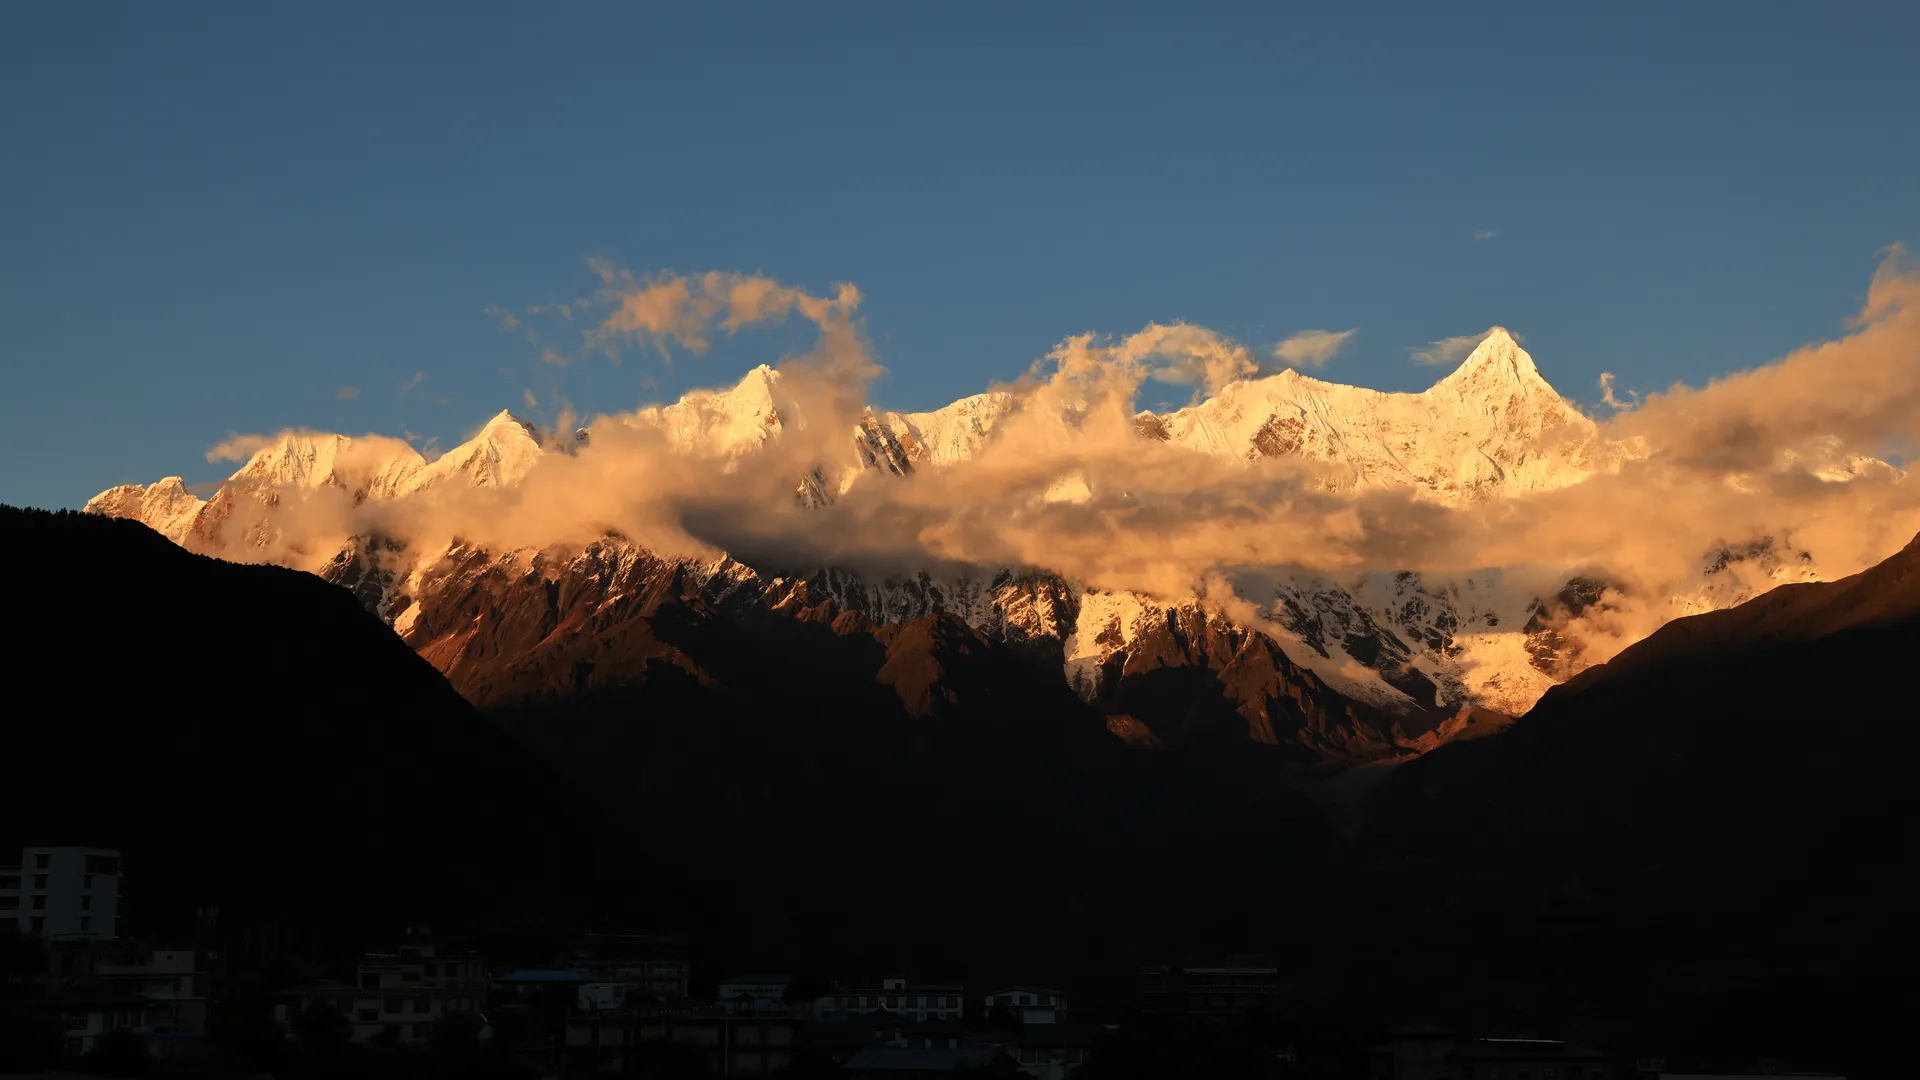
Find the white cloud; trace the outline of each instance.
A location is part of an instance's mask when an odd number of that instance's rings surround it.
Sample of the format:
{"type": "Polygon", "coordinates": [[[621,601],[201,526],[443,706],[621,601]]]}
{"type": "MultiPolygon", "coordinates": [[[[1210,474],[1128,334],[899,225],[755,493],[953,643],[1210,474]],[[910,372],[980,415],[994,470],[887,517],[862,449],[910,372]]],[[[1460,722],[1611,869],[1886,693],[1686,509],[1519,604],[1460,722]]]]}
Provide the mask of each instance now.
{"type": "Polygon", "coordinates": [[[208,450],[205,455],[207,462],[217,462],[225,460],[244,461],[260,450],[271,445],[276,441],[275,437],[258,434],[230,434],[229,437],[208,450]]]}
{"type": "Polygon", "coordinates": [[[1319,368],[1329,362],[1356,332],[1357,327],[1337,332],[1319,329],[1299,331],[1277,344],[1273,350],[1273,358],[1296,368],[1319,368]]]}
{"type": "Polygon", "coordinates": [[[1414,363],[1424,366],[1455,366],[1467,357],[1477,345],[1497,328],[1490,328],[1477,334],[1456,336],[1429,342],[1426,346],[1409,348],[1409,354],[1414,363]]]}
{"type": "Polygon", "coordinates": [[[1493,228],[1476,231],[1473,235],[1474,241],[1483,241],[1495,238],[1500,230],[1493,228]]]}
{"type": "Polygon", "coordinates": [[[1609,372],[1603,372],[1599,377],[1598,382],[1603,392],[1603,403],[1618,411],[1630,410],[1639,404],[1639,394],[1635,391],[1626,391],[1629,400],[1622,400],[1615,395],[1615,376],[1609,372]]]}

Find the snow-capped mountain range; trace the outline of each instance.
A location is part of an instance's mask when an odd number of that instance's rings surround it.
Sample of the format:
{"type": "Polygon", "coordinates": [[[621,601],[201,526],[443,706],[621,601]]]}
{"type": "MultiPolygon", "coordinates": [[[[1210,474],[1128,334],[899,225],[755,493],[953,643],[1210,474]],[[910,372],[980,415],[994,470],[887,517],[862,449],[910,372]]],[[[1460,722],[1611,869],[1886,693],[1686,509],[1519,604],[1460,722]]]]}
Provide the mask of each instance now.
{"type": "MultiPolygon", "coordinates": [[[[1604,439],[1593,421],[1554,391],[1510,333],[1495,329],[1453,373],[1421,393],[1387,393],[1321,381],[1293,371],[1235,382],[1190,408],[1135,416],[1136,436],[1226,459],[1301,458],[1325,465],[1339,489],[1404,488],[1441,505],[1464,506],[1569,487],[1634,455],[1631,448],[1604,439]]],[[[1573,578],[1545,581],[1491,569],[1435,581],[1388,567],[1342,579],[1301,572],[1235,579],[1235,591],[1259,612],[1242,630],[1277,644],[1293,662],[1344,695],[1391,713],[1443,715],[1473,704],[1514,715],[1585,664],[1574,620],[1611,602],[1608,583],[1573,578]]],[[[282,513],[306,492],[332,488],[358,503],[413,501],[442,488],[513,489],[549,455],[605,453],[582,433],[544,441],[537,428],[503,411],[471,439],[430,461],[400,440],[289,432],[262,446],[205,503],[188,493],[179,477],[109,489],[86,503],[87,511],[138,519],[185,547],[231,558],[257,558],[272,546],[282,513]]],[[[711,600],[751,593],[764,608],[826,602],[883,624],[945,612],[997,639],[1028,647],[1093,701],[1134,642],[1206,607],[1194,596],[1144,596],[1065,579],[1043,567],[982,567],[977,575],[875,578],[832,566],[796,577],[711,559],[677,564],[673,588],[711,600]]],[[[514,580],[604,572],[613,537],[591,552],[416,550],[402,538],[355,535],[326,564],[325,575],[352,588],[416,648],[449,670],[455,646],[425,637],[435,609],[469,593],[474,574],[506,574],[514,580]]],[[[1015,392],[995,390],[921,413],[868,412],[857,421],[845,460],[825,463],[797,481],[803,505],[830,501],[867,469],[910,478],[921,470],[967,468],[1024,402],[1015,392]]],[[[808,419],[783,389],[781,372],[762,365],[729,389],[702,391],[621,417],[621,422],[660,433],[676,453],[733,457],[759,452],[808,419]]],[[[1819,576],[1810,554],[1763,545],[1702,552],[1698,588],[1671,597],[1674,615],[1740,603],[1760,587],[1819,576]]],[[[1230,622],[1219,610],[1205,610],[1202,619],[1230,622]]]]}

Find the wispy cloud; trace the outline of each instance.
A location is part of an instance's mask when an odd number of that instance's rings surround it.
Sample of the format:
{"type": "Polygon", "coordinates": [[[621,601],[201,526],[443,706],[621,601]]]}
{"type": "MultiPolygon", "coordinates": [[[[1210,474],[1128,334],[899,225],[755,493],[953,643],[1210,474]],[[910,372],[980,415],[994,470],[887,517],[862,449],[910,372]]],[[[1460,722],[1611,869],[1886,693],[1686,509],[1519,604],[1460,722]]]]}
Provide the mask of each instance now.
{"type": "Polygon", "coordinates": [[[1273,355],[1275,359],[1297,368],[1320,368],[1331,360],[1357,331],[1357,327],[1344,331],[1336,332],[1319,329],[1299,331],[1274,346],[1273,355]]]}
{"type": "Polygon", "coordinates": [[[207,461],[211,463],[225,460],[244,461],[260,450],[272,445],[277,440],[273,437],[259,434],[242,434],[230,433],[228,438],[208,449],[205,455],[207,461]]]}
{"type": "Polygon", "coordinates": [[[409,378],[400,383],[397,392],[399,397],[405,397],[416,395],[424,397],[436,404],[444,406],[451,404],[451,399],[444,395],[430,396],[425,394],[423,388],[428,379],[428,375],[424,371],[419,371],[409,378]]]}
{"type": "Polygon", "coordinates": [[[687,277],[669,272],[641,277],[610,261],[590,258],[588,267],[604,283],[596,301],[610,313],[584,337],[587,347],[601,349],[612,360],[618,361],[617,343],[627,341],[654,348],[664,362],[670,360],[670,346],[678,346],[697,356],[706,353],[716,332],[731,334],[750,325],[772,323],[796,313],[829,335],[843,335],[852,328],[862,296],[852,284],[837,283],[832,296],[815,296],[762,276],[712,271],[687,277]]]}
{"type": "Polygon", "coordinates": [[[1598,383],[1603,393],[1603,403],[1617,411],[1625,411],[1637,407],[1640,402],[1638,392],[1630,390],[1626,391],[1627,401],[1617,397],[1615,391],[1615,376],[1608,372],[1604,372],[1599,376],[1598,383]]]}
{"type": "Polygon", "coordinates": [[[483,311],[488,315],[496,319],[502,331],[510,332],[518,329],[521,324],[518,317],[498,305],[488,305],[483,311]]]}
{"type": "Polygon", "coordinates": [[[1476,346],[1497,328],[1491,328],[1475,334],[1456,336],[1429,342],[1426,346],[1410,347],[1409,354],[1414,363],[1424,366],[1454,366],[1464,360],[1476,346]]]}
{"type": "Polygon", "coordinates": [[[404,440],[415,447],[418,452],[426,459],[430,461],[440,456],[438,436],[425,436],[402,427],[402,435],[404,440]]]}
{"type": "Polygon", "coordinates": [[[335,397],[340,400],[352,400],[358,397],[360,392],[356,387],[343,385],[336,392],[335,397]]]}
{"type": "Polygon", "coordinates": [[[1476,242],[1489,240],[1496,237],[1499,231],[1496,227],[1477,231],[1473,234],[1473,238],[1476,242]]]}

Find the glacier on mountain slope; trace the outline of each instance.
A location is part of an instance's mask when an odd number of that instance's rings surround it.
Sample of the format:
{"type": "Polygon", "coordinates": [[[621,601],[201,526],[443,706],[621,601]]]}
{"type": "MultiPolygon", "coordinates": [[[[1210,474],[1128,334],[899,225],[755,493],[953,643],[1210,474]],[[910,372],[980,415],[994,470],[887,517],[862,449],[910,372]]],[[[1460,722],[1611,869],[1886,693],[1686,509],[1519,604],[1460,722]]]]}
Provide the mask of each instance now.
{"type": "MultiPolygon", "coordinates": [[[[1242,462],[1295,455],[1330,466],[1346,489],[1405,487],[1442,504],[1463,505],[1564,487],[1618,466],[1632,452],[1602,439],[1592,421],[1554,391],[1511,335],[1495,329],[1453,373],[1418,394],[1395,394],[1329,383],[1290,372],[1231,383],[1202,403],[1164,414],[1138,413],[1138,435],[1242,462]]],[[[1347,695],[1400,712],[1472,704],[1517,714],[1586,661],[1568,621],[1611,603],[1604,582],[1573,589],[1558,571],[1508,568],[1428,580],[1411,573],[1370,572],[1343,579],[1304,573],[1236,576],[1233,593],[1252,606],[1251,627],[1274,637],[1289,657],[1347,695]]],[[[298,431],[260,448],[203,504],[176,479],[109,489],[88,502],[88,511],[143,520],[178,543],[232,558],[266,550],[276,540],[275,515],[315,492],[350,501],[413,499],[443,488],[509,489],[523,483],[548,450],[533,426],[502,411],[472,438],[430,461],[400,440],[298,431]]],[[[806,576],[765,578],[747,568],[683,559],[689,580],[761,589],[771,605],[830,602],[883,623],[945,611],[1004,641],[1057,643],[1065,678],[1086,697],[1095,695],[1102,666],[1148,627],[1163,624],[1194,597],[1155,598],[1068,583],[1042,570],[991,569],[972,576],[876,579],[830,568],[806,576]]],[[[866,412],[853,427],[847,459],[821,465],[799,478],[795,496],[806,506],[832,502],[864,473],[962,467],[985,449],[1021,400],[997,390],[920,413],[866,412]]],[[[659,432],[678,453],[733,459],[757,451],[809,419],[775,369],[762,365],[729,388],[701,391],[621,417],[625,424],[659,432]]],[[[414,551],[389,540],[348,536],[323,570],[407,636],[439,590],[451,588],[444,567],[475,564],[471,550],[414,551]]],[[[1817,576],[1812,560],[1766,548],[1709,555],[1694,588],[1663,600],[1676,615],[1738,603],[1774,584],[1817,576]]],[[[482,564],[597,574],[619,544],[608,542],[587,563],[556,561],[531,551],[493,553],[482,564]]],[[[1046,492],[1049,501],[1083,501],[1089,495],[1084,478],[1068,473],[1046,492]]],[[[1834,453],[1819,463],[1839,479],[1885,465],[1834,453]]],[[[1058,440],[1073,440],[1072,424],[1061,418],[1058,440]]],[[[593,452],[578,434],[568,452],[593,452]]]]}

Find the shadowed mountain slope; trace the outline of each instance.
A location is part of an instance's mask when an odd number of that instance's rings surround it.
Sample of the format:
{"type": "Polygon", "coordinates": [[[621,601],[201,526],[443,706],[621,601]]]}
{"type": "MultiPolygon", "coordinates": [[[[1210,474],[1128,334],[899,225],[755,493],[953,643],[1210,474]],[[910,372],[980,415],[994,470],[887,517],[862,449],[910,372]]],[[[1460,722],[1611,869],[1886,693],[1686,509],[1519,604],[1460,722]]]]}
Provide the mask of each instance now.
{"type": "Polygon", "coordinates": [[[127,860],[129,909],[147,926],[176,932],[191,922],[194,904],[217,901],[226,917],[275,918],[392,933],[409,922],[520,913],[532,919],[585,906],[604,815],[574,788],[529,757],[344,590],[304,573],[274,567],[237,565],[189,553],[136,521],[0,508],[0,555],[17,570],[7,592],[16,627],[0,662],[14,700],[6,736],[12,768],[0,798],[5,843],[74,843],[120,848],[127,860]]]}
{"type": "Polygon", "coordinates": [[[1366,838],[1404,918],[1452,928],[1443,944],[1409,949],[1402,969],[1437,971],[1473,955],[1483,978],[1550,985],[1565,1007],[1629,999],[1649,1016],[1689,1030],[1676,1038],[1703,1038],[1719,1025],[1775,1041],[1783,1057],[1826,1040],[1868,1040],[1886,1028],[1889,1007],[1914,1020],[1912,976],[1920,945],[1911,914],[1920,904],[1920,721],[1910,693],[1911,658],[1920,646],[1920,540],[1879,565],[1843,581],[1787,585],[1735,608],[1679,620],[1548,694],[1503,736],[1445,746],[1396,770],[1378,789],[1366,838]]]}

